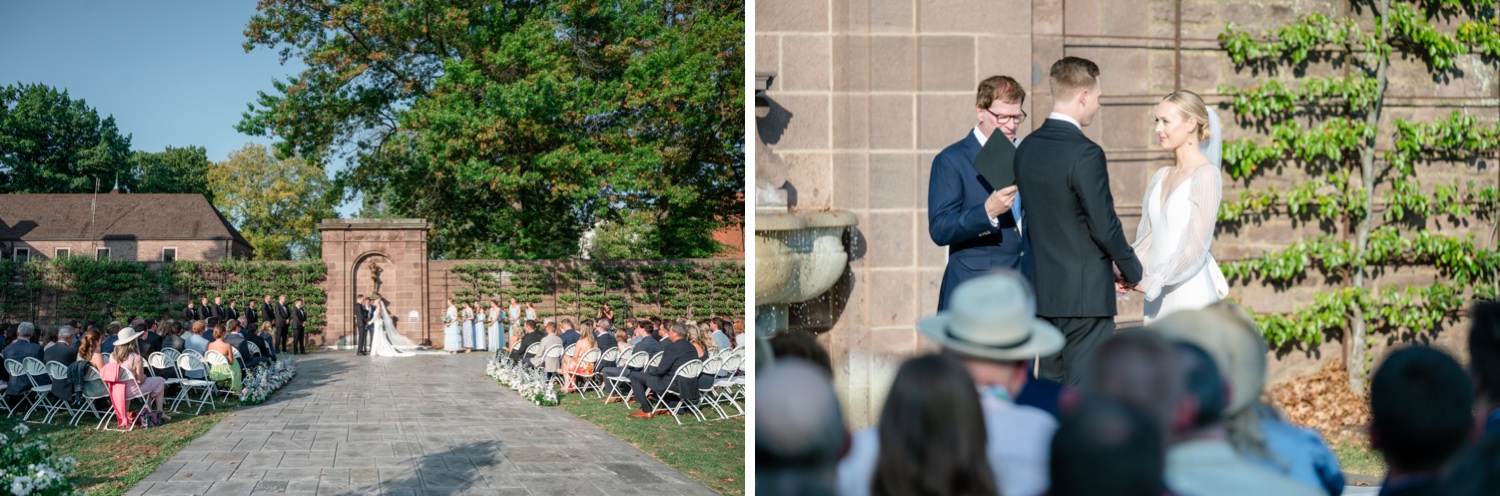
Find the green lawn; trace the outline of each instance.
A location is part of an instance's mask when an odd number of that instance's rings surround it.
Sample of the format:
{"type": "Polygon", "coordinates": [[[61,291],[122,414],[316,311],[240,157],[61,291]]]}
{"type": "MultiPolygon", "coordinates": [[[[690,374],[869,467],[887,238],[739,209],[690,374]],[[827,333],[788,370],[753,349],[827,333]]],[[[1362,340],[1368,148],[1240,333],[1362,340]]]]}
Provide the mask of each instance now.
{"type": "MultiPolygon", "coordinates": [[[[592,396],[582,400],[576,393],[562,397],[560,406],[567,411],[600,427],[607,432],[644,451],[717,492],[727,495],[745,495],[745,417],[699,422],[688,415],[680,426],[668,415],[648,420],[631,418],[627,415],[633,410],[618,403],[606,404],[592,396]]],[[[709,412],[709,418],[717,418],[717,413],[709,412]]]]}
{"type": "MultiPolygon", "coordinates": [[[[79,492],[97,496],[115,496],[123,493],[152,472],[160,465],[224,418],[234,407],[236,403],[220,403],[217,411],[204,410],[204,415],[195,417],[189,412],[172,414],[173,420],[158,428],[140,429],[126,433],[96,430],[97,421],[86,415],[78,427],[64,425],[65,414],[60,414],[53,424],[25,423],[31,430],[26,440],[42,439],[53,448],[55,456],[73,456],[78,462],[77,471],[69,478],[79,492]]],[[[9,433],[20,421],[18,417],[6,418],[0,417],[0,432],[9,433]]],[[[41,414],[33,414],[32,419],[39,419],[41,414]]]]}
{"type": "Polygon", "coordinates": [[[1373,477],[1378,480],[1384,478],[1386,473],[1386,465],[1379,453],[1373,450],[1366,444],[1350,442],[1335,443],[1332,448],[1339,460],[1341,470],[1346,473],[1373,477]]]}

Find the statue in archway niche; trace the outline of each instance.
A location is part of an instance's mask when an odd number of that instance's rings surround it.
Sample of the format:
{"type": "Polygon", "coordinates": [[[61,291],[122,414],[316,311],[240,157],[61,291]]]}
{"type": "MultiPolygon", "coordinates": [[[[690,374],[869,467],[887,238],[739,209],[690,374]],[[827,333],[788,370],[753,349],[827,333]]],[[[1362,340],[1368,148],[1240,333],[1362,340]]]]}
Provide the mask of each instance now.
{"type": "Polygon", "coordinates": [[[373,285],[373,291],[376,295],[380,293],[381,283],[380,275],[384,270],[376,263],[371,263],[371,278],[373,285]]]}

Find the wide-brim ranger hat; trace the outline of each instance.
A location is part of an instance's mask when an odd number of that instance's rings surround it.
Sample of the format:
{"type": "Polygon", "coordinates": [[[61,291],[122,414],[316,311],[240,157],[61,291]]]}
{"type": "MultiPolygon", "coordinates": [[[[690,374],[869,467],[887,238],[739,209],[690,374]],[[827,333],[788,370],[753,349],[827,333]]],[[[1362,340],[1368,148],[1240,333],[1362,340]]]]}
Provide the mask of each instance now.
{"type": "Polygon", "coordinates": [[[993,274],[972,279],[959,285],[950,298],[950,307],[934,315],[923,318],[918,322],[918,329],[930,339],[945,348],[978,358],[1006,361],[1022,360],[1052,355],[1060,351],[1066,342],[1063,334],[1053,325],[1036,318],[1034,299],[1025,281],[1012,274],[993,274]]]}
{"type": "Polygon", "coordinates": [[[141,336],[143,334],[131,327],[125,327],[120,330],[117,335],[117,340],[114,345],[123,345],[132,342],[141,336]]]}

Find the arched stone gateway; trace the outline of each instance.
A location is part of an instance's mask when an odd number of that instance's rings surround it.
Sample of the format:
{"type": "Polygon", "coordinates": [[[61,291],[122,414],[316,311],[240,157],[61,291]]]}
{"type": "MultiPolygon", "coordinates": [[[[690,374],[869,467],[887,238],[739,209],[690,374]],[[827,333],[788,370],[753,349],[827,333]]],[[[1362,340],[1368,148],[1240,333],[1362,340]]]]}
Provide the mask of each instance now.
{"type": "Polygon", "coordinates": [[[322,258],[327,268],[327,326],[323,335],[323,345],[351,349],[356,343],[354,311],[357,294],[371,295],[377,292],[385,299],[399,332],[416,342],[422,342],[429,337],[428,318],[424,314],[429,305],[427,291],[427,221],[422,219],[330,219],[319,223],[318,228],[322,235],[322,258]],[[418,319],[413,323],[409,317],[412,311],[418,312],[418,319]]]}

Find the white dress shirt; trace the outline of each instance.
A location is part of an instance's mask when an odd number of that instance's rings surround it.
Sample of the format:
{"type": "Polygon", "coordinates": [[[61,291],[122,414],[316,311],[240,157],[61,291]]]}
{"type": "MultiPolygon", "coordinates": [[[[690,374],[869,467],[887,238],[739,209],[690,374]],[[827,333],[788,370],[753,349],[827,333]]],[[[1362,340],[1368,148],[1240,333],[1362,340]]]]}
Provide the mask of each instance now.
{"type": "Polygon", "coordinates": [[[1077,120],[1070,116],[1061,113],[1055,112],[1051,112],[1047,119],[1052,119],[1061,120],[1072,124],[1076,127],[1082,132],[1081,125],[1077,120]]]}

